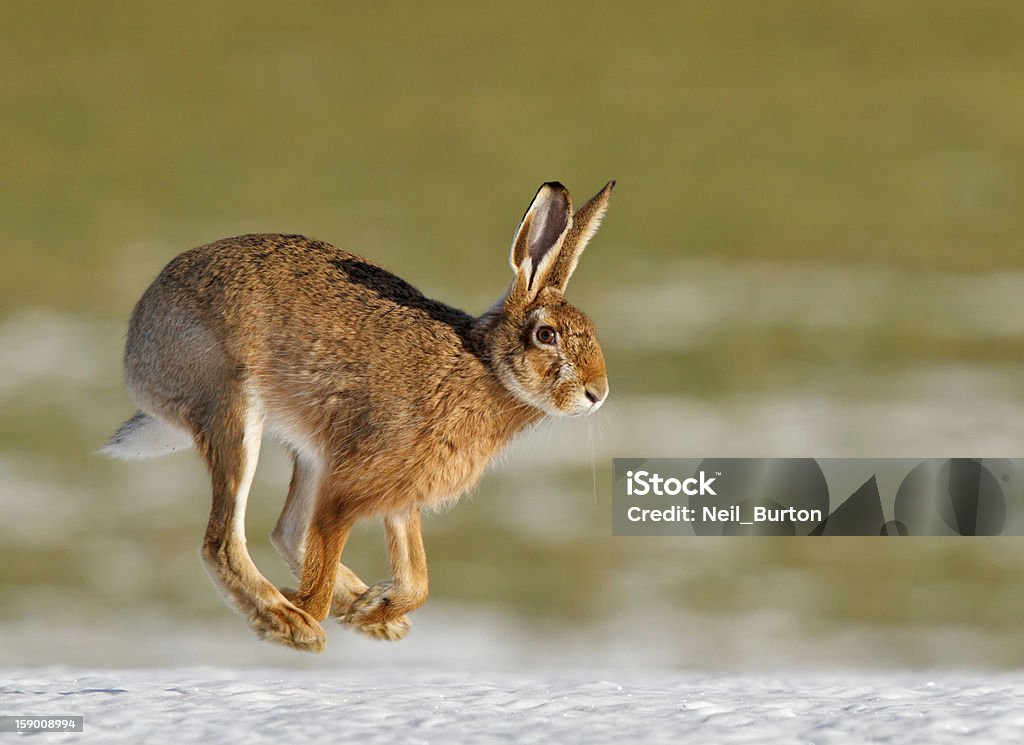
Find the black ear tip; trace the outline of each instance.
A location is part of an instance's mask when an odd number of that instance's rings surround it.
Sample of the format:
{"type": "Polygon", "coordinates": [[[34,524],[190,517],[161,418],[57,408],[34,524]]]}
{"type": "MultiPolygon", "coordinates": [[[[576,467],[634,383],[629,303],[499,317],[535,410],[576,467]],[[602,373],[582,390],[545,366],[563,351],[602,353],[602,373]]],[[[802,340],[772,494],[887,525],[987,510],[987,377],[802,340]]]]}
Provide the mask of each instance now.
{"type": "Polygon", "coordinates": [[[566,188],[561,182],[557,181],[549,181],[542,184],[541,189],[547,188],[556,191],[567,192],[566,188]]]}
{"type": "Polygon", "coordinates": [[[614,180],[611,180],[607,183],[605,188],[611,191],[614,189],[617,184],[617,181],[613,179],[614,180]]]}

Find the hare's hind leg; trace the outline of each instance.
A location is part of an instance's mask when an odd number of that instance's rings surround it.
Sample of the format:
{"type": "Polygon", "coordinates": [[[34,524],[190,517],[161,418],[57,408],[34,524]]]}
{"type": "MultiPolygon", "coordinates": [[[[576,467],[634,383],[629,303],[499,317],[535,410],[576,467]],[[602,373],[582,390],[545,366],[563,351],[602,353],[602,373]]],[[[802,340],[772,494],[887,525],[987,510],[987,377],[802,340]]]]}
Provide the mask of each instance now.
{"type": "MultiPolygon", "coordinates": [[[[323,460],[317,455],[294,447],[293,452],[293,473],[285,505],[271,536],[271,543],[288,564],[296,578],[301,579],[305,558],[307,537],[323,472],[323,460]]],[[[330,611],[330,616],[343,617],[353,600],[366,591],[367,586],[353,571],[343,564],[339,564],[330,611]]]]}
{"type": "Polygon", "coordinates": [[[393,579],[377,582],[353,602],[345,618],[345,622],[381,638],[402,638],[408,630],[408,623],[404,615],[420,607],[426,600],[428,593],[428,576],[425,552],[422,540],[420,510],[413,508],[408,512],[385,516],[384,523],[393,579]],[[401,636],[391,636],[398,631],[401,636]],[[370,630],[379,630],[377,635],[370,630]]]}
{"type": "Polygon", "coordinates": [[[262,416],[257,406],[243,395],[224,402],[206,426],[198,428],[196,443],[210,470],[213,495],[211,514],[201,553],[211,577],[234,607],[247,617],[251,627],[263,638],[308,651],[322,651],[325,643],[324,631],[317,621],[288,601],[256,568],[247,550],[244,529],[245,508],[258,458],[263,425],[262,416]]]}

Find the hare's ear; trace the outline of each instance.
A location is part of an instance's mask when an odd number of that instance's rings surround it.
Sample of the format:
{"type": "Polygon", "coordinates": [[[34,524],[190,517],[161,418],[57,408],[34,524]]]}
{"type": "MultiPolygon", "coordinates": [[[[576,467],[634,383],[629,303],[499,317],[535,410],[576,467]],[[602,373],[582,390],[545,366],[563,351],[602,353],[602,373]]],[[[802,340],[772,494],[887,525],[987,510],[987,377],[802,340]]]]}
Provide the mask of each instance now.
{"type": "Polygon", "coordinates": [[[511,293],[518,301],[530,302],[546,284],[546,278],[559,255],[564,241],[572,226],[572,203],[568,192],[564,186],[557,182],[549,182],[541,186],[519,225],[512,246],[510,263],[516,278],[511,293]]]}
{"type": "Polygon", "coordinates": [[[580,256],[599,227],[607,208],[608,202],[616,183],[614,180],[608,182],[598,193],[575,213],[558,257],[545,278],[545,283],[558,289],[563,292],[575,269],[580,256]]]}

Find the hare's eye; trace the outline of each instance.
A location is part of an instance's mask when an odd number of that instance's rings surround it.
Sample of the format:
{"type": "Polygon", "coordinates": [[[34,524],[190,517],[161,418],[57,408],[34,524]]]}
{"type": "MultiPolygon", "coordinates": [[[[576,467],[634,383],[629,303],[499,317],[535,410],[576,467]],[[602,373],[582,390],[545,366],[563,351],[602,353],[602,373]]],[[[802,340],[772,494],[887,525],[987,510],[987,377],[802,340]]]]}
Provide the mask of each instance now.
{"type": "Polygon", "coordinates": [[[555,330],[549,326],[539,326],[535,332],[535,336],[538,342],[547,345],[553,345],[556,341],[557,335],[555,330]]]}

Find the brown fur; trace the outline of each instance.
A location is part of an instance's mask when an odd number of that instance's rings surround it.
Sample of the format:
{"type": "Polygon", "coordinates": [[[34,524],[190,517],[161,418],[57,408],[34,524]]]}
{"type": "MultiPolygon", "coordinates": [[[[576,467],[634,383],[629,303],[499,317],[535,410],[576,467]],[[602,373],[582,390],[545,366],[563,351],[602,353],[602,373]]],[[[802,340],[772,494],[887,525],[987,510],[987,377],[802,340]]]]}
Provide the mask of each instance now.
{"type": "Polygon", "coordinates": [[[125,361],[129,390],[144,413],[190,433],[211,474],[214,501],[202,554],[216,583],[262,636],[303,649],[322,650],[325,637],[318,623],[331,615],[378,638],[402,638],[409,628],[404,615],[420,606],[427,597],[427,569],[420,528],[420,510],[452,502],[479,480],[491,457],[517,433],[547,414],[580,414],[595,411],[608,393],[604,362],[591,320],[563,299],[565,285],[606,207],[612,183],[573,216],[569,193],[559,184],[544,184],[522,220],[512,248],[513,283],[501,301],[478,318],[428,298],[375,263],[328,244],[293,235],[246,235],[219,241],[181,254],[164,269],[138,302],[130,324],[125,361]],[[264,426],[293,449],[295,468],[285,509],[271,539],[300,579],[299,591],[279,591],[260,575],[247,554],[241,520],[264,426]],[[383,516],[394,578],[368,587],[339,561],[347,536],[357,520],[383,516]],[[534,334],[541,325],[557,330],[557,344],[541,344],[534,334]]]}

